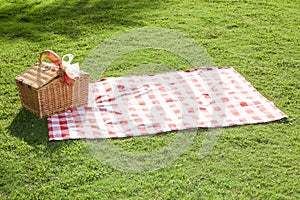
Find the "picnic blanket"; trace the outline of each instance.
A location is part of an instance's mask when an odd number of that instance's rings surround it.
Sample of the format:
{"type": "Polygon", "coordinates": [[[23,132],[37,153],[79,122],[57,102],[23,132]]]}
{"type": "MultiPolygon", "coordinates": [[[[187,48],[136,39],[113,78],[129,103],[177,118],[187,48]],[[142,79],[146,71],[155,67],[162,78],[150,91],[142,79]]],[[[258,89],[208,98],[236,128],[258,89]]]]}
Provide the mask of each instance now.
{"type": "Polygon", "coordinates": [[[239,125],[262,123],[278,120],[288,116],[282,112],[270,101],[264,97],[241,75],[233,67],[223,67],[221,68],[200,68],[150,75],[141,75],[111,78],[105,78],[89,83],[89,101],[88,105],[75,108],[63,113],[53,115],[48,118],[48,122],[49,140],[83,139],[118,138],[134,136],[152,135],[157,133],[201,127],[202,128],[215,128],[239,125]]]}

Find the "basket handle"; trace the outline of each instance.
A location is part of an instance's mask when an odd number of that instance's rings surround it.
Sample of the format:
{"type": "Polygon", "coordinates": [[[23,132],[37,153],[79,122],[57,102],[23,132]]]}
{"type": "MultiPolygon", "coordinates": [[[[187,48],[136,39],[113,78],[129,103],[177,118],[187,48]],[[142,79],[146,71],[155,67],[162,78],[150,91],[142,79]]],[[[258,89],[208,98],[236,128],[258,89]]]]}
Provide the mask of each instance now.
{"type": "Polygon", "coordinates": [[[40,54],[39,63],[42,64],[44,55],[46,52],[47,54],[46,58],[51,61],[51,62],[57,66],[59,66],[60,70],[62,65],[62,61],[61,59],[54,51],[50,50],[45,50],[40,54]]]}

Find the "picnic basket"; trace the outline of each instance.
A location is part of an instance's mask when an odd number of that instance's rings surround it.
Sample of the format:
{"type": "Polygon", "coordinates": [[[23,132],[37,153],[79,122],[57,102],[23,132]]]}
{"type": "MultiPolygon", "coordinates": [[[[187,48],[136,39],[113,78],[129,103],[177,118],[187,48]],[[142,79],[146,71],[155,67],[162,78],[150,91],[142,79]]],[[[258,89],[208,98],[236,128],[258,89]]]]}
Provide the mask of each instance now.
{"type": "Polygon", "coordinates": [[[66,83],[64,74],[65,68],[62,64],[60,57],[54,52],[50,50],[45,50],[40,55],[39,62],[21,74],[15,77],[16,84],[17,84],[21,102],[23,108],[28,110],[41,118],[54,114],[63,112],[75,107],[87,104],[88,98],[88,90],[89,74],[80,70],[79,77],[74,80],[72,84],[66,83]],[[44,54],[50,54],[55,58],[56,63],[43,62],[44,54]]]}

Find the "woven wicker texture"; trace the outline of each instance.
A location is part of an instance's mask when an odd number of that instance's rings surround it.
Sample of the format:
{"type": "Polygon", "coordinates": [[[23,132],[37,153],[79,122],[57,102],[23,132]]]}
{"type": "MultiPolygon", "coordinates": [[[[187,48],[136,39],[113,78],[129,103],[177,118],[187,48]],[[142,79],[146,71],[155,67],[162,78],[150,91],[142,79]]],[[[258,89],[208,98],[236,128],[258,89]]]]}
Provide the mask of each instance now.
{"type": "Polygon", "coordinates": [[[51,65],[46,63],[40,63],[42,64],[37,63],[32,67],[16,77],[16,79],[17,81],[22,82],[27,85],[30,86],[35,89],[38,89],[48,83],[52,80],[58,76],[58,74],[56,70],[54,71],[47,69],[45,69],[51,67],[51,65]]]}
{"type": "MultiPolygon", "coordinates": [[[[15,79],[19,91],[21,102],[23,107],[41,118],[66,111],[74,107],[75,107],[87,104],[88,98],[88,94],[89,74],[80,70],[80,77],[76,78],[73,85],[69,85],[65,83],[63,76],[63,72],[61,68],[54,70],[50,70],[54,65],[50,63],[41,62],[41,58],[39,63],[35,64],[35,65],[19,75],[15,79]]],[[[45,52],[45,50],[41,55],[41,57],[45,52]]],[[[47,50],[46,52],[52,52],[47,50]]]]}

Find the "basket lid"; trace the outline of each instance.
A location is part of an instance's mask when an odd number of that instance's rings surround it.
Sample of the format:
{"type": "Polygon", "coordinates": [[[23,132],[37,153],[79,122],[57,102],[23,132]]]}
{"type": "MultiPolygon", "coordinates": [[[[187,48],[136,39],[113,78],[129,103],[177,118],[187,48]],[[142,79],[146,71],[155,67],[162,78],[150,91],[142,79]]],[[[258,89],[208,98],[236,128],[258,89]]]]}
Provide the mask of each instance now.
{"type": "Polygon", "coordinates": [[[55,78],[59,76],[58,71],[56,70],[51,70],[51,67],[55,65],[53,65],[49,63],[42,62],[41,64],[39,63],[36,64],[32,67],[27,70],[21,74],[15,77],[15,80],[24,84],[28,85],[33,88],[36,89],[38,89],[42,87],[47,84],[55,78]]]}

